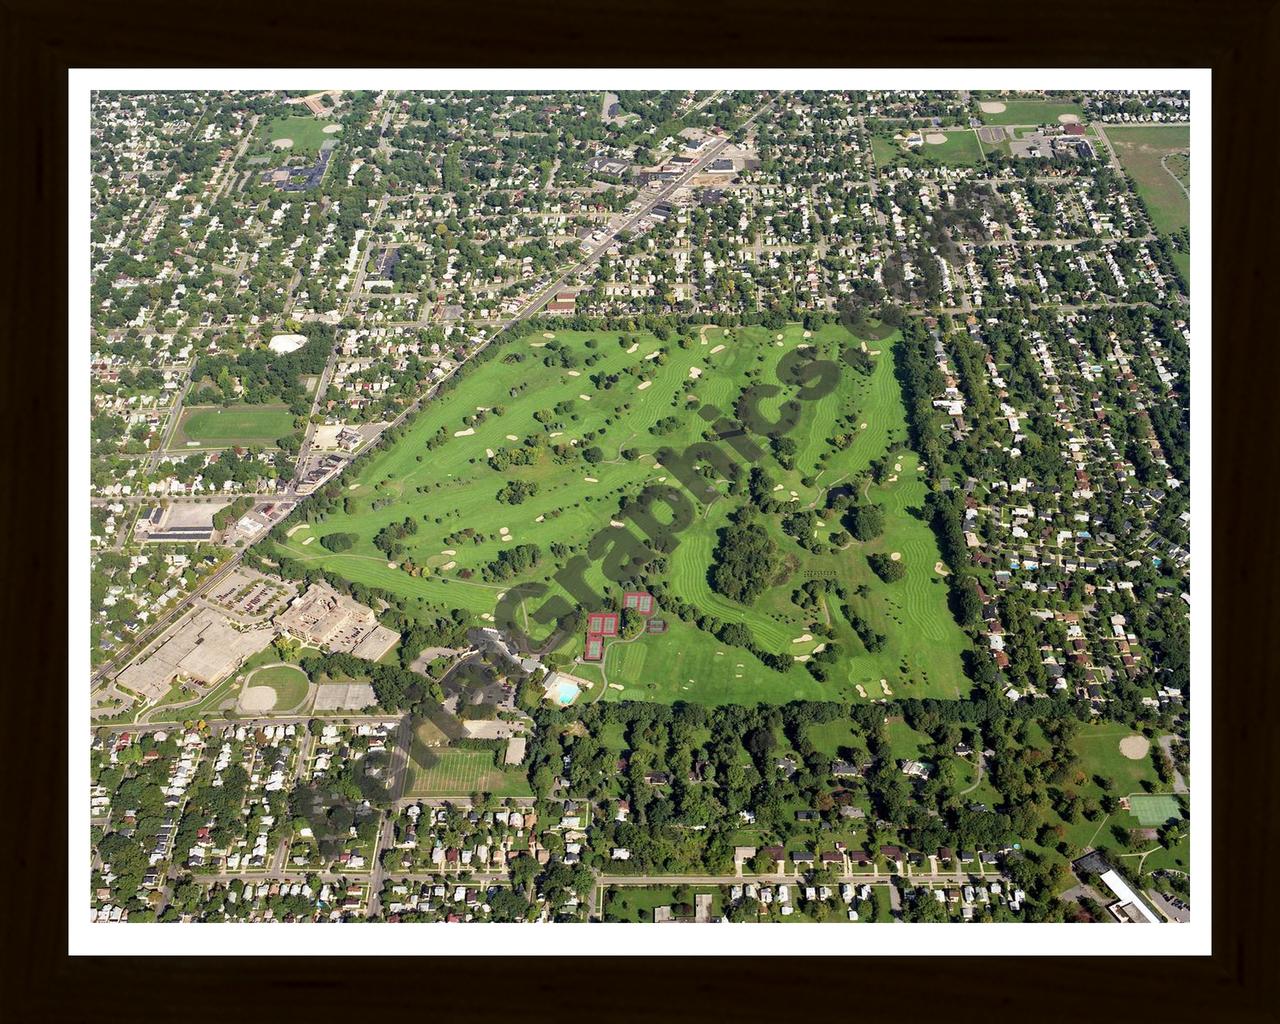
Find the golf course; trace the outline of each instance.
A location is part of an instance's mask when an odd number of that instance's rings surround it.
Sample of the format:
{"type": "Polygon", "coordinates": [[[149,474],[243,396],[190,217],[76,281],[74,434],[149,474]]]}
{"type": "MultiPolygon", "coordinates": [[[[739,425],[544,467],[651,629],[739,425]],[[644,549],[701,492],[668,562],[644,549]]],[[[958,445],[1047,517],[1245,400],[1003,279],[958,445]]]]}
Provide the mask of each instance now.
{"type": "MultiPolygon", "coordinates": [[[[746,388],[776,386],[757,406],[764,417],[775,418],[788,399],[800,399],[794,451],[780,461],[764,437],[753,437],[761,452],[748,463],[724,441],[717,444],[742,471],[736,485],[711,474],[703,458],[693,463],[716,491],[707,502],[688,497],[695,514],[649,580],[702,613],[747,628],[757,648],[798,659],[783,673],[660,607],[668,632],[607,640],[603,662],[569,669],[604,682],[585,699],[723,702],[880,698],[886,695],[956,697],[968,691],[960,660],[968,641],[950,614],[935,537],[920,513],[926,494],[925,473],[907,443],[905,415],[892,357],[898,333],[882,326],[861,339],[834,323],[810,332],[796,323],[783,329],[702,327],[662,341],[648,333],[546,331],[514,342],[427,407],[397,442],[368,460],[325,519],[292,529],[276,553],[405,597],[409,613],[461,608],[491,622],[499,597],[517,583],[541,582],[548,593],[522,606],[526,633],[541,641],[551,632],[533,619],[535,611],[556,594],[584,612],[617,609],[622,587],[606,579],[601,566],[612,530],[640,532],[620,516],[620,502],[655,484],[687,489],[656,456],[663,447],[679,452],[711,437],[705,405],[732,417],[746,388]],[[737,602],[711,585],[717,544],[745,499],[747,475],[759,466],[783,512],[761,517],[784,571],[751,601],[737,602]],[[821,521],[831,488],[847,488],[884,511],[884,530],[866,543],[849,539],[840,521],[821,521]],[[886,639],[876,653],[866,651],[833,593],[806,607],[797,602],[799,588],[810,579],[832,580],[848,593],[851,610],[886,639]],[[834,388],[807,396],[777,366],[799,359],[828,359],[841,369],[834,388]],[[573,560],[600,607],[584,607],[554,578],[573,560]],[[789,511],[817,512],[812,543],[805,547],[778,525],[789,511]],[[813,677],[801,659],[834,642],[840,655],[823,682],[813,677]],[[880,553],[906,569],[901,579],[885,583],[866,560],[880,553]],[[848,348],[867,353],[867,373],[839,362],[848,348]],[[884,462],[876,483],[867,471],[877,459],[884,462]],[[392,548],[386,543],[387,530],[400,534],[392,548]]],[[[582,655],[582,634],[564,638],[556,652],[567,663],[582,655]]]]}

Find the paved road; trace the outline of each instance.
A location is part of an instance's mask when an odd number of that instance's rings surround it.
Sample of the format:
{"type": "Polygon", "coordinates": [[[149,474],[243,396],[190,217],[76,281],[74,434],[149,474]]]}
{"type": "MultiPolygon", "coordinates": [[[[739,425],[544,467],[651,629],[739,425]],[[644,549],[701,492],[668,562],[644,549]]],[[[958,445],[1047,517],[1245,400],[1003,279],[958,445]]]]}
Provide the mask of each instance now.
{"type": "Polygon", "coordinates": [[[1184,777],[1177,767],[1172,748],[1175,742],[1180,742],[1182,738],[1174,735],[1162,735],[1158,741],[1164,752],[1174,766],[1173,793],[1180,795],[1188,794],[1189,790],[1184,777]]]}

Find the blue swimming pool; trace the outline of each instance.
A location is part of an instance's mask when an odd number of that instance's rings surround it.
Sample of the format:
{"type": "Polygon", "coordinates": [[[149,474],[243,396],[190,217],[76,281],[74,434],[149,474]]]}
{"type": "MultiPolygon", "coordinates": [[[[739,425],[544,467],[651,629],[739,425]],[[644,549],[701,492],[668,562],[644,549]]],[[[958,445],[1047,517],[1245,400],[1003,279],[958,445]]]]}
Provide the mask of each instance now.
{"type": "Polygon", "coordinates": [[[579,695],[581,691],[577,685],[564,679],[558,679],[550,690],[548,696],[561,706],[566,706],[572,703],[579,695]]]}

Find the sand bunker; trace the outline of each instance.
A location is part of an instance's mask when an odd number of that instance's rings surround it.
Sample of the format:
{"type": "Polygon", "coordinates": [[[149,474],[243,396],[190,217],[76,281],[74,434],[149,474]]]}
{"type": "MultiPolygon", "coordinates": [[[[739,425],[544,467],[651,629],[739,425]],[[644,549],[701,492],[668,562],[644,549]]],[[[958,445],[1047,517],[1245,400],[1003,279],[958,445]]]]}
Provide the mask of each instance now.
{"type": "Polygon", "coordinates": [[[642,391],[650,387],[653,382],[647,380],[640,383],[637,387],[636,391],[642,391]]]}
{"type": "Polygon", "coordinates": [[[545,520],[545,515],[539,515],[535,520],[535,522],[540,523],[545,520]]]}
{"type": "Polygon", "coordinates": [[[894,472],[901,472],[902,467],[900,462],[894,464],[894,472]]]}
{"type": "Polygon", "coordinates": [[[440,570],[445,571],[451,570],[457,566],[456,561],[449,561],[442,566],[440,570]]]}
{"type": "Polygon", "coordinates": [[[1062,124],[1076,124],[1080,123],[1080,117],[1077,115],[1069,113],[1065,113],[1058,116],[1057,121],[1062,124]]]}
{"type": "Polygon", "coordinates": [[[291,537],[300,530],[305,528],[308,524],[304,523],[293,525],[286,533],[286,537],[291,537]]]}
{"type": "Polygon", "coordinates": [[[491,448],[486,448],[486,458],[493,458],[495,454],[494,450],[491,448]]]}
{"type": "Polygon", "coordinates": [[[690,378],[697,379],[701,376],[703,371],[700,367],[690,367],[689,373],[690,378]]]}
{"type": "Polygon", "coordinates": [[[608,683],[609,687],[616,690],[621,691],[625,689],[622,685],[614,683],[608,683]]]}
{"type": "Polygon", "coordinates": [[[555,337],[554,333],[548,332],[544,332],[542,337],[548,339],[554,339],[555,337]]]}
{"type": "Polygon", "coordinates": [[[861,684],[857,684],[855,688],[859,696],[866,699],[867,695],[864,688],[861,684]]]}
{"type": "Polygon", "coordinates": [[[505,535],[510,533],[510,529],[504,526],[504,527],[499,528],[499,535],[505,535]]]}
{"type": "Polygon", "coordinates": [[[793,656],[793,660],[797,662],[805,662],[810,660],[810,655],[805,655],[793,656]]]}
{"type": "Polygon", "coordinates": [[[812,337],[812,332],[806,329],[803,333],[803,337],[807,339],[812,337]]]}
{"type": "Polygon", "coordinates": [[[631,354],[637,351],[639,347],[638,342],[634,342],[626,351],[627,354],[631,354]]]}
{"type": "Polygon", "coordinates": [[[590,483],[595,483],[599,482],[598,479],[590,476],[584,477],[584,481],[590,483]]]}
{"type": "Polygon", "coordinates": [[[276,698],[276,691],[268,686],[256,686],[245,689],[240,698],[240,705],[243,710],[253,712],[269,711],[275,706],[276,698]]]}
{"type": "Polygon", "coordinates": [[[892,696],[894,691],[890,688],[885,680],[881,680],[880,684],[883,692],[887,696],[892,696]]]}
{"type": "Polygon", "coordinates": [[[570,377],[576,377],[580,376],[580,372],[575,370],[566,371],[570,377]]]}
{"type": "Polygon", "coordinates": [[[946,143],[946,136],[944,133],[936,132],[934,133],[930,133],[925,136],[925,142],[932,145],[940,145],[946,143]]]}
{"type": "Polygon", "coordinates": [[[387,568],[391,569],[395,569],[398,564],[393,561],[388,561],[386,564],[387,568]]]}
{"type": "Polygon", "coordinates": [[[890,483],[897,482],[898,478],[898,474],[893,474],[888,478],[887,482],[890,483]]]}
{"type": "Polygon", "coordinates": [[[453,436],[458,437],[468,436],[476,434],[474,428],[467,428],[467,429],[454,432],[453,436]]]}
{"type": "Polygon", "coordinates": [[[792,643],[799,643],[811,641],[813,639],[812,635],[806,632],[800,636],[793,639],[792,643]]]}
{"type": "Polygon", "coordinates": [[[944,576],[949,575],[949,571],[946,565],[940,560],[935,562],[934,571],[938,574],[944,576]]]}
{"type": "Polygon", "coordinates": [[[581,394],[577,397],[584,401],[591,401],[591,396],[585,394],[581,394]]]}
{"type": "Polygon", "coordinates": [[[283,150],[291,148],[293,145],[293,140],[290,138],[282,138],[271,141],[272,147],[279,150],[283,150]]]}
{"type": "Polygon", "coordinates": [[[616,528],[624,528],[626,523],[615,520],[610,519],[610,526],[616,528]]]}
{"type": "Polygon", "coordinates": [[[1007,109],[1005,103],[997,101],[981,101],[979,105],[982,112],[992,114],[1003,113],[1007,109]]]}
{"type": "Polygon", "coordinates": [[[510,441],[517,441],[520,439],[516,435],[508,434],[505,438],[510,441]]]}
{"type": "Polygon", "coordinates": [[[349,490],[353,490],[357,489],[360,485],[359,483],[354,483],[348,487],[349,490]]]}
{"type": "Polygon", "coordinates": [[[1124,757],[1133,760],[1140,760],[1148,755],[1150,744],[1148,739],[1144,736],[1135,734],[1124,738],[1119,741],[1119,750],[1124,757]]]}
{"type": "Polygon", "coordinates": [[[657,358],[660,353],[656,351],[648,354],[644,357],[646,361],[647,360],[652,360],[657,358]]]}
{"type": "Polygon", "coordinates": [[[775,492],[783,489],[784,484],[777,484],[774,488],[775,492]]]}
{"type": "Polygon", "coordinates": [[[450,555],[448,556],[455,555],[457,553],[455,549],[443,549],[441,553],[445,555],[450,555]]]}
{"type": "Polygon", "coordinates": [[[780,333],[775,335],[775,339],[780,341],[784,339],[784,335],[780,333]]]}
{"type": "Polygon", "coordinates": [[[862,422],[860,425],[859,429],[863,429],[863,430],[867,429],[868,424],[866,422],[862,422]]]}
{"type": "Polygon", "coordinates": [[[901,558],[901,553],[896,551],[895,551],[890,554],[891,561],[899,561],[901,558]]]}
{"type": "Polygon", "coordinates": [[[710,354],[713,355],[718,353],[724,350],[726,346],[722,344],[720,344],[711,349],[710,354]]]}
{"type": "Polygon", "coordinates": [[[334,134],[341,130],[341,124],[328,124],[322,131],[326,134],[334,134]]]}
{"type": "Polygon", "coordinates": [[[316,538],[314,536],[310,536],[303,540],[302,543],[304,546],[314,542],[316,538]]]}

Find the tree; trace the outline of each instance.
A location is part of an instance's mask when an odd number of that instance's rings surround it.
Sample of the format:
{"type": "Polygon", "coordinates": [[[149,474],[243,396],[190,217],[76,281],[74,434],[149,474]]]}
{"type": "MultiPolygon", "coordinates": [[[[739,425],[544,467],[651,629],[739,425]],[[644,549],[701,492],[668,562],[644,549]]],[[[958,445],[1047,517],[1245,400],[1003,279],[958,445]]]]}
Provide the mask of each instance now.
{"type": "Polygon", "coordinates": [[[852,508],[849,512],[847,518],[847,526],[854,537],[861,541],[869,541],[879,536],[884,531],[885,519],[883,511],[880,506],[873,503],[862,503],[852,508]]]}
{"type": "Polygon", "coordinates": [[[872,569],[881,579],[887,583],[895,582],[902,579],[905,575],[905,568],[901,560],[882,554],[868,555],[868,563],[872,569]]]}

